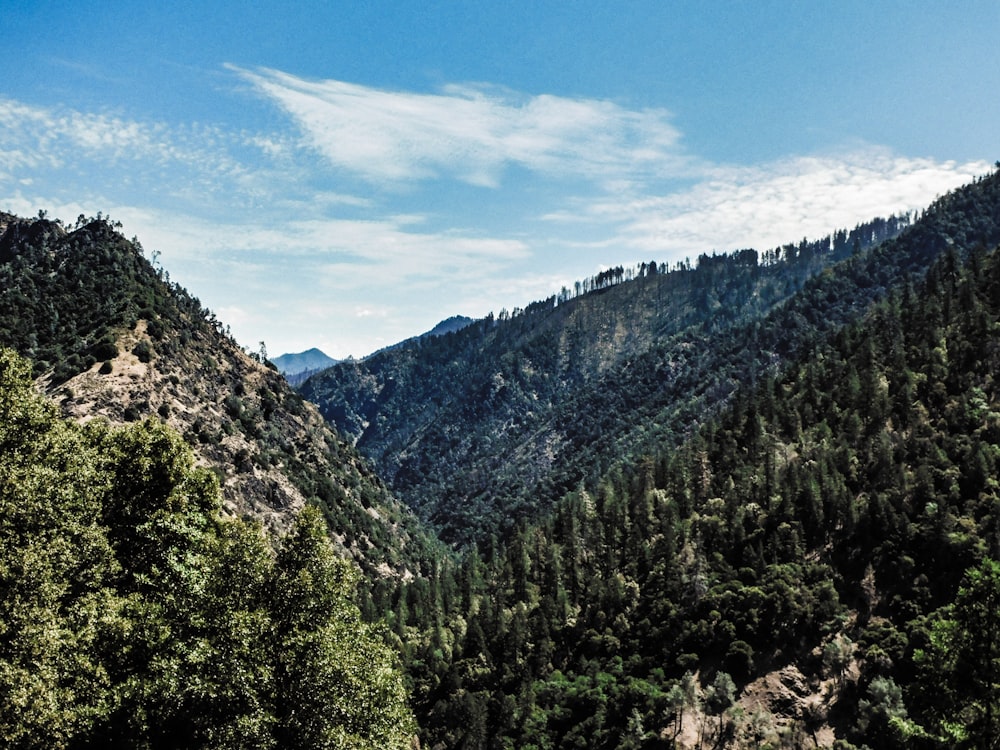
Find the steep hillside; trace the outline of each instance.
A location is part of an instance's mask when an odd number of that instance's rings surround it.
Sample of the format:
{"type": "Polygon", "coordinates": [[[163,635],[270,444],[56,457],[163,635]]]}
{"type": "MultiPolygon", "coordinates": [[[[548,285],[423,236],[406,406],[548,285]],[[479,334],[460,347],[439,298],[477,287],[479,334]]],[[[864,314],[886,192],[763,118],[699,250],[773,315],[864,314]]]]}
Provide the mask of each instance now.
{"type": "MultiPolygon", "coordinates": [[[[520,528],[505,549],[471,555],[454,577],[402,596],[398,618],[412,623],[409,659],[426,744],[451,747],[654,748],[756,747],[925,748],[990,747],[1000,733],[1000,641],[995,634],[1000,595],[1000,485],[996,480],[1000,448],[1000,239],[985,223],[1000,218],[994,177],[942,201],[917,234],[886,246],[941,241],[944,250],[925,276],[891,292],[857,321],[810,340],[785,367],[742,391],[676,449],[664,444],[639,461],[624,461],[603,476],[592,491],[570,493],[542,523],[520,528]],[[455,602],[442,619],[441,602],[455,602]],[[449,600],[434,591],[460,592],[449,600]]],[[[805,318],[816,312],[799,299],[792,308],[805,318]]]]}
{"type": "Polygon", "coordinates": [[[445,540],[461,544],[509,529],[520,518],[529,518],[583,482],[592,482],[617,458],[641,451],[648,442],[677,439],[742,382],[747,382],[783,356],[784,336],[771,336],[761,321],[821,270],[853,254],[865,255],[870,246],[896,234],[906,220],[877,221],[814,243],[803,242],[760,255],[751,249],[725,256],[701,256],[696,264],[667,269],[654,263],[644,264],[633,274],[615,268],[579,286],[580,295],[564,294],[435,339],[412,342],[361,361],[344,362],[309,379],[300,389],[340,431],[352,437],[401,499],[441,528],[445,540]]]}
{"type": "Polygon", "coordinates": [[[943,198],[894,240],[906,221],[878,221],[815,243],[802,242],[762,254],[749,249],[723,256],[701,256],[695,265],[669,269],[644,263],[630,281],[624,269],[612,269],[585,283],[579,297],[568,293],[470,326],[454,334],[418,342],[359,361],[342,363],[308,380],[300,389],[340,431],[351,436],[400,498],[439,528],[446,541],[461,544],[509,530],[519,519],[530,518],[582,484],[589,487],[615,461],[666,442],[677,443],[742,384],[751,384],[817,338],[856,318],[891,289],[920,274],[951,244],[993,243],[999,235],[997,178],[993,176],[943,198]]]}
{"type": "Polygon", "coordinates": [[[287,529],[296,510],[309,501],[323,509],[340,544],[368,568],[411,573],[423,565],[433,544],[406,509],[398,505],[354,450],[329,430],[316,410],[290,388],[276,370],[240,349],[216,318],[162,272],[154,270],[134,244],[121,236],[107,220],[80,220],[71,232],[55,222],[40,219],[31,221],[3,215],[0,242],[0,343],[31,359],[41,387],[70,415],[83,422],[100,416],[114,423],[131,422],[152,414],[178,430],[220,479],[228,513],[253,517],[278,530],[287,529]]]}
{"type": "Polygon", "coordinates": [[[180,436],[154,419],[115,428],[93,421],[84,427],[65,419],[35,389],[28,362],[0,347],[0,696],[0,745],[10,749],[93,750],[112,748],[411,748],[414,724],[396,654],[386,647],[377,629],[362,622],[353,595],[358,576],[353,566],[334,551],[320,513],[310,506],[298,514],[292,530],[280,540],[269,539],[257,525],[220,517],[221,499],[211,472],[195,467],[193,453],[180,436]]]}

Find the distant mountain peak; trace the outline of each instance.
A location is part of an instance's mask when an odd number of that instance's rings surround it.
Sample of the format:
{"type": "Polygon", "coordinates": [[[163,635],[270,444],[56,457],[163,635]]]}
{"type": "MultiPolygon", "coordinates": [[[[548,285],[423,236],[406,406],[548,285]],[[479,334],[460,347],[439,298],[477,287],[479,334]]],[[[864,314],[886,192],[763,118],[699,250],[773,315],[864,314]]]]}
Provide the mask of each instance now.
{"type": "Polygon", "coordinates": [[[315,347],[299,353],[287,353],[273,359],[273,363],[281,373],[287,376],[293,376],[309,371],[316,371],[334,365],[337,361],[315,347]]]}
{"type": "Polygon", "coordinates": [[[476,321],[472,318],[460,315],[455,315],[439,322],[430,330],[418,335],[411,337],[390,345],[378,350],[369,356],[374,356],[383,352],[395,350],[400,348],[413,342],[443,336],[450,333],[460,331],[476,321]]]}

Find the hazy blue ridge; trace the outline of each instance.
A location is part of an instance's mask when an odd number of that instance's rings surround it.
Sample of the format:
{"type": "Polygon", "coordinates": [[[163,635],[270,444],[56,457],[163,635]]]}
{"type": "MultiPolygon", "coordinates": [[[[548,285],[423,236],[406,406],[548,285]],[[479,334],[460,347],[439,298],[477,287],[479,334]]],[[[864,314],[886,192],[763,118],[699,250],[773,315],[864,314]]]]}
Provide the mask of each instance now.
{"type": "Polygon", "coordinates": [[[308,371],[314,371],[324,369],[337,363],[338,360],[333,359],[315,347],[303,352],[283,354],[273,359],[273,363],[283,375],[296,375],[308,371]]]}

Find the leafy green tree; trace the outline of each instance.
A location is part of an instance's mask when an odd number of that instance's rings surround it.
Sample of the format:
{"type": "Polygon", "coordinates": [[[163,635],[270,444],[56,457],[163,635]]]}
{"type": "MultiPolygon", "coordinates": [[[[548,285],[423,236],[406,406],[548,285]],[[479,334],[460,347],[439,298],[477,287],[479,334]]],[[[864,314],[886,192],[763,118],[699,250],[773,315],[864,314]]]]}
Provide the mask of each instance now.
{"type": "Polygon", "coordinates": [[[276,554],[259,526],[220,517],[220,493],[213,474],[195,467],[193,453],[175,432],[150,420],[117,431],[97,422],[82,428],[64,421],[34,390],[29,364],[0,348],[0,746],[12,748],[351,748],[407,748],[415,731],[396,657],[377,630],[363,622],[353,599],[359,574],[336,554],[318,509],[306,508],[276,554]]]}
{"type": "Polygon", "coordinates": [[[670,723],[672,727],[672,732],[671,736],[673,740],[679,735],[683,728],[683,715],[687,702],[684,690],[680,682],[675,682],[668,691],[666,695],[666,704],[665,717],[670,723]]]}
{"type": "Polygon", "coordinates": [[[114,618],[121,601],[108,586],[119,569],[101,529],[99,496],[103,481],[96,469],[95,450],[74,430],[57,419],[54,409],[33,392],[29,363],[0,348],[0,745],[11,748],[66,748],[110,710],[109,678],[99,656],[99,635],[114,618]]]}
{"type": "Polygon", "coordinates": [[[302,512],[278,553],[273,584],[273,609],[279,649],[276,667],[277,731],[278,745],[284,748],[377,749],[407,747],[416,729],[408,710],[405,688],[399,675],[395,655],[381,642],[372,628],[361,621],[360,613],[351,598],[358,578],[353,568],[335,553],[318,510],[307,506],[302,512]]]}
{"type": "Polygon", "coordinates": [[[877,677],[869,684],[865,697],[859,700],[857,721],[860,729],[868,737],[878,738],[879,745],[885,747],[896,746],[892,741],[894,735],[898,735],[907,713],[903,700],[902,691],[893,679],[886,677],[877,677]]]}
{"type": "Polygon", "coordinates": [[[925,669],[925,680],[937,686],[938,724],[942,733],[954,746],[985,749],[1000,747],[1000,562],[987,558],[968,572],[954,602],[938,611],[933,620],[929,649],[916,654],[918,664],[925,669]]]}
{"type": "Polygon", "coordinates": [[[734,703],[737,690],[733,679],[727,672],[719,671],[706,691],[705,702],[706,711],[719,715],[718,736],[720,743],[723,735],[725,713],[734,703]]]}

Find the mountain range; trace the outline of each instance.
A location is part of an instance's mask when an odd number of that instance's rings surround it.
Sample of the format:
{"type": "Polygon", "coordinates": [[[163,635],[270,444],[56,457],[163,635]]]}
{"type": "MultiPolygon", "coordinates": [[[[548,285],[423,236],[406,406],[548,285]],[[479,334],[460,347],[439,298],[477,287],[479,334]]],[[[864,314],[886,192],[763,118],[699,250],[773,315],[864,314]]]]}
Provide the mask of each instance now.
{"type": "Polygon", "coordinates": [[[239,348],[215,315],[149,263],[106,217],[62,223],[0,214],[0,347],[5,347],[0,404],[9,414],[0,437],[21,447],[0,459],[4,546],[35,566],[51,584],[28,593],[9,560],[1,574],[0,678],[32,710],[0,712],[0,728],[16,747],[39,746],[41,728],[73,679],[105,702],[67,701],[52,747],[97,747],[115,734],[148,747],[232,747],[307,735],[308,716],[324,716],[328,744],[337,732],[432,748],[987,747],[1000,731],[1000,641],[992,625],[1000,606],[1000,397],[995,376],[1000,348],[1000,176],[995,172],[946,195],[917,215],[876,219],[815,241],[609,269],[545,300],[480,320],[456,319],[422,337],[314,372],[295,391],[267,359],[239,348]],[[256,645],[279,633],[264,661],[252,661],[206,624],[244,622],[256,645]],[[196,561],[216,571],[230,559],[238,591],[284,591],[296,620],[271,599],[233,598],[196,561]],[[327,644],[341,661],[353,650],[381,661],[377,674],[323,672],[327,644]],[[91,539],[86,567],[39,555],[60,538],[91,539]],[[327,561],[320,537],[364,575],[348,606],[342,574],[327,561]],[[164,496],[143,489],[156,475],[155,443],[179,466],[164,496]],[[122,718],[132,709],[153,717],[191,716],[183,737],[155,732],[155,721],[122,718]],[[257,676],[238,689],[211,666],[224,657],[257,676]],[[166,557],[130,554],[132,539],[154,539],[166,557]],[[376,694],[393,705],[391,727],[366,708],[376,694]],[[114,653],[150,653],[134,675],[114,653]],[[47,630],[11,629],[15,616],[54,624],[47,630]],[[294,664],[308,665],[318,682],[285,679],[294,664]],[[322,635],[303,635],[311,612],[324,612],[322,635]],[[123,624],[92,614],[101,596],[123,624]],[[259,530],[277,557],[249,538],[240,523],[259,530]],[[215,485],[223,520],[210,520],[215,485]],[[348,685],[351,699],[338,709],[338,686],[348,685]],[[187,598],[171,598],[161,586],[180,586],[187,598]],[[68,662],[75,642],[88,660],[68,662]],[[73,476],[89,484],[57,492],[73,476]],[[213,703],[220,690],[242,698],[213,703]],[[405,682],[409,711],[396,699],[405,682]]]}
{"type": "Polygon", "coordinates": [[[925,265],[930,255],[915,247],[888,259],[886,251],[871,257],[869,251],[907,226],[906,216],[874,221],[822,239],[767,251],[744,250],[728,255],[706,255],[670,269],[653,261],[636,269],[615,268],[583,283],[577,297],[566,293],[495,318],[483,319],[443,337],[412,340],[358,361],[343,362],[308,378],[299,389],[340,432],[350,437],[402,500],[437,528],[444,539],[459,546],[508,532],[520,520],[534,518],[567,492],[594,481],[615,461],[641,454],[650,444],[678,441],[740,385],[756,379],[795,352],[801,337],[783,333],[800,324],[794,305],[808,305],[822,328],[844,322],[884,292],[898,275],[925,265]],[[824,269],[853,256],[854,264],[834,282],[851,284],[851,289],[817,290],[815,280],[824,269]]]}

